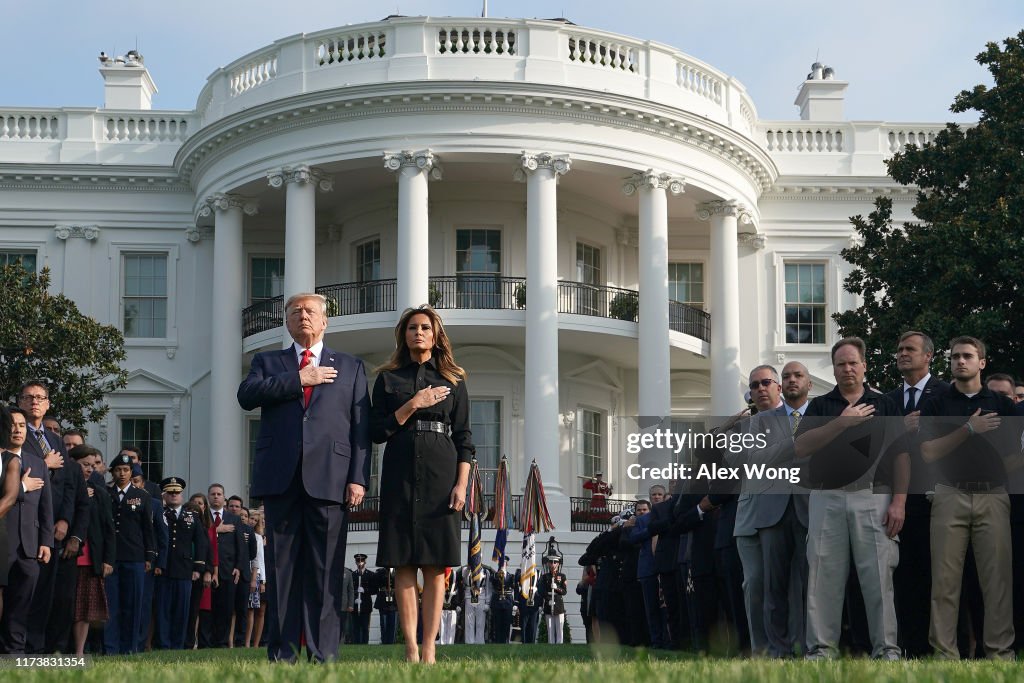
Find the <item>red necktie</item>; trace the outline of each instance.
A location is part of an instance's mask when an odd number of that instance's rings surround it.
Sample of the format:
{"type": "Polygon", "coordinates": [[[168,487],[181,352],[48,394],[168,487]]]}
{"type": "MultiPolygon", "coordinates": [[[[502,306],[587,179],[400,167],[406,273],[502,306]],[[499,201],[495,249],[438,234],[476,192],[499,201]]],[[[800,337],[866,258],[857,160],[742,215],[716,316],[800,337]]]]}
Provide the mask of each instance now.
{"type": "MultiPolygon", "coordinates": [[[[311,350],[305,349],[302,354],[302,360],[299,366],[300,371],[312,362],[313,354],[311,350]]],[[[312,394],[313,388],[311,385],[303,387],[304,403],[304,408],[308,407],[312,394]]]]}
{"type": "Polygon", "coordinates": [[[221,517],[220,512],[214,512],[214,524],[215,528],[220,526],[221,522],[221,517]]]}

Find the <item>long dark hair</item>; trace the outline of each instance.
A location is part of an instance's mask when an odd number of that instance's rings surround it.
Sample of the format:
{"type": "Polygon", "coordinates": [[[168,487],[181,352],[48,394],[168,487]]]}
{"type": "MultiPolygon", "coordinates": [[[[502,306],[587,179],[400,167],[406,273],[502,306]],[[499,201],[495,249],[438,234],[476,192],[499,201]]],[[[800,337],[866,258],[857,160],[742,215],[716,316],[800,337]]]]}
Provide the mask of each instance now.
{"type": "Polygon", "coordinates": [[[467,375],[466,371],[455,363],[449,339],[444,329],[443,323],[438,313],[431,306],[423,305],[417,308],[407,308],[403,312],[399,321],[395,328],[395,335],[396,347],[389,361],[376,369],[376,372],[395,370],[411,362],[411,355],[405,339],[405,331],[411,318],[416,315],[423,314],[430,320],[434,335],[434,346],[431,352],[431,357],[438,371],[445,379],[454,384],[465,379],[467,375]]]}
{"type": "Polygon", "coordinates": [[[12,415],[7,406],[0,404],[0,447],[7,448],[10,444],[10,437],[13,426],[13,420],[12,415]]]}
{"type": "Polygon", "coordinates": [[[213,522],[208,501],[205,495],[201,493],[196,493],[191,495],[188,502],[185,507],[193,510],[200,518],[203,524],[204,528],[208,529],[212,526],[213,522]],[[197,498],[203,500],[203,508],[201,512],[193,501],[197,498]]]}

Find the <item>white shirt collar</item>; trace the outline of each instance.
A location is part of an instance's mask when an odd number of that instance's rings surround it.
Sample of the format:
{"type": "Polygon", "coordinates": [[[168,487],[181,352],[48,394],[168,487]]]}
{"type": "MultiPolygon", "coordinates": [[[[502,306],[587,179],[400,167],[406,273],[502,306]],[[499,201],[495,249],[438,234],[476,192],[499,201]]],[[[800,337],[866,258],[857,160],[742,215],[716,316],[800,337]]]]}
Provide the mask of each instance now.
{"type": "Polygon", "coordinates": [[[796,408],[792,408],[789,404],[784,402],[783,404],[785,407],[787,417],[792,415],[795,412],[799,412],[801,416],[805,413],[808,403],[806,400],[803,404],[796,408]]]}
{"type": "Polygon", "coordinates": [[[126,495],[128,490],[133,485],[129,484],[123,488],[118,487],[118,491],[122,494],[126,495]]]}
{"type": "MultiPolygon", "coordinates": [[[[320,362],[320,359],[324,344],[322,340],[321,340],[309,348],[313,355],[313,362],[314,366],[319,366],[320,362]]],[[[298,363],[301,364],[303,353],[306,348],[295,342],[293,342],[293,347],[298,363]]]]}
{"type": "MultiPolygon", "coordinates": [[[[923,393],[926,386],[931,377],[930,373],[928,373],[917,383],[913,385],[917,390],[917,396],[920,397],[923,393]]],[[[911,385],[910,385],[904,380],[903,390],[905,398],[911,385]]]]}

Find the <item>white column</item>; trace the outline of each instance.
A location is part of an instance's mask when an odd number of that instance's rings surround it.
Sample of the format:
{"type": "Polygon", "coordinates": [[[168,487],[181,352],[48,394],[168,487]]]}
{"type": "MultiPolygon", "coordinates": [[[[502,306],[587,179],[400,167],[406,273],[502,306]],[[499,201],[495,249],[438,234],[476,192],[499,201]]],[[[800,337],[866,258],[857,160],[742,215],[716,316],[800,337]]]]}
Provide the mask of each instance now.
{"type": "Polygon", "coordinates": [[[638,412],[640,416],[662,419],[671,415],[671,397],[669,348],[668,263],[668,219],[667,190],[677,195],[683,192],[684,180],[665,173],[658,174],[651,169],[635,174],[624,183],[623,190],[628,197],[639,193],[639,280],[638,379],[639,385],[638,412]]]}
{"type": "Polygon", "coordinates": [[[273,170],[266,173],[271,187],[278,188],[286,185],[285,228],[285,267],[283,290],[285,301],[291,295],[302,292],[313,292],[315,288],[315,217],[316,189],[327,192],[333,189],[333,179],[308,165],[296,165],[273,170]]]}
{"type": "Polygon", "coordinates": [[[522,153],[520,168],[516,169],[515,179],[527,182],[526,297],[525,394],[524,398],[525,452],[524,473],[528,472],[529,460],[537,459],[544,485],[556,526],[561,528],[569,522],[568,501],[560,481],[560,433],[557,280],[557,177],[570,171],[571,162],[568,156],[522,153]]]}
{"type": "Polygon", "coordinates": [[[404,151],[397,153],[384,153],[384,164],[386,169],[398,174],[398,208],[396,281],[396,312],[400,315],[406,308],[419,306],[429,302],[429,238],[428,178],[441,179],[441,169],[436,158],[429,149],[420,152],[404,151]]]}
{"type": "Polygon", "coordinates": [[[245,471],[245,441],[243,429],[243,414],[236,397],[242,371],[241,312],[245,305],[244,295],[245,269],[242,239],[243,215],[255,215],[257,208],[256,201],[239,196],[219,193],[209,197],[199,211],[200,216],[214,215],[214,262],[211,304],[211,338],[210,441],[209,446],[210,482],[222,483],[227,491],[243,492],[242,483],[247,479],[245,471]]]}
{"type": "Polygon", "coordinates": [[[739,364],[740,351],[739,284],[737,219],[750,220],[745,208],[734,200],[718,200],[699,205],[697,215],[700,220],[710,220],[711,266],[710,270],[711,336],[711,416],[728,416],[743,408],[744,376],[739,364]]]}

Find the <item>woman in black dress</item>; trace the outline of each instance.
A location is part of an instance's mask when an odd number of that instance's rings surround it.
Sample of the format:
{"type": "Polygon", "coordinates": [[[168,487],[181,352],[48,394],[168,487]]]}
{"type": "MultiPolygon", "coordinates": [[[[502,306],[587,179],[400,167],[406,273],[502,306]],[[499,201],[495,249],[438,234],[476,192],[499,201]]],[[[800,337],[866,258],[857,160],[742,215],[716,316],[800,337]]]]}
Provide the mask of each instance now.
{"type": "Polygon", "coordinates": [[[396,596],[399,619],[405,639],[407,661],[433,662],[443,596],[445,567],[460,565],[461,512],[463,508],[473,448],[469,426],[469,401],[465,383],[466,372],[456,364],[441,319],[432,308],[425,306],[404,311],[395,330],[396,348],[389,362],[378,369],[371,413],[371,433],[374,443],[388,442],[383,459],[380,493],[380,531],[377,566],[396,568],[396,596]],[[417,568],[424,573],[422,651],[417,649],[417,568]]]}

